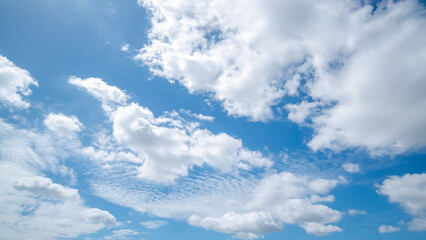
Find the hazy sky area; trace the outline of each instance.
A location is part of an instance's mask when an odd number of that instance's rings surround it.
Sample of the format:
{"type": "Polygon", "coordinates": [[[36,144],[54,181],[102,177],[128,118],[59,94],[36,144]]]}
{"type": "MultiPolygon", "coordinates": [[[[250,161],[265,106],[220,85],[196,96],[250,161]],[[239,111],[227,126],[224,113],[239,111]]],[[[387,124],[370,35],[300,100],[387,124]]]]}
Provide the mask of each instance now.
{"type": "Polygon", "coordinates": [[[44,239],[216,240],[225,239],[310,240],[315,239],[348,240],[425,240],[426,234],[426,2],[418,0],[93,0],[1,0],[0,9],[0,240],[44,239]]]}

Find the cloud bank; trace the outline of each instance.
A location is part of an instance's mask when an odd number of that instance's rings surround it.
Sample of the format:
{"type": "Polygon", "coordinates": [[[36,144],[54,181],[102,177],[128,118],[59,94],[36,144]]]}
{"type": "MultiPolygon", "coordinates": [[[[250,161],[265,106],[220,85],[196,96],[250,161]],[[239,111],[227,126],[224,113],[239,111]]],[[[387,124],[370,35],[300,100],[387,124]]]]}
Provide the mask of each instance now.
{"type": "Polygon", "coordinates": [[[425,146],[426,138],[426,114],[423,110],[426,100],[424,93],[426,71],[423,65],[425,61],[426,23],[424,6],[414,0],[392,1],[379,1],[375,7],[362,0],[242,1],[213,0],[205,1],[139,0],[139,4],[151,12],[151,28],[148,35],[149,41],[135,57],[151,69],[153,74],[183,85],[192,93],[207,93],[220,102],[230,116],[244,116],[254,121],[267,121],[276,117],[276,109],[285,104],[289,119],[297,123],[314,128],[314,134],[308,145],[314,150],[331,149],[337,151],[353,147],[367,148],[372,154],[395,154],[425,146]],[[296,103],[285,103],[284,97],[298,97],[296,103]]]}

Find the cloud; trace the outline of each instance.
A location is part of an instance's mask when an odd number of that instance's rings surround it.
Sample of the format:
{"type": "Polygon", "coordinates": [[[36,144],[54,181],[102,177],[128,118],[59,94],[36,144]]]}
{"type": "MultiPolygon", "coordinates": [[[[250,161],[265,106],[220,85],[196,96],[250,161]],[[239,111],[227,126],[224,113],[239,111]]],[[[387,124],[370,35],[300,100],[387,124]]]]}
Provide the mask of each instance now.
{"type": "Polygon", "coordinates": [[[236,239],[255,239],[264,238],[264,236],[262,235],[249,232],[250,233],[247,233],[241,232],[236,234],[231,238],[236,239]]]}
{"type": "Polygon", "coordinates": [[[320,223],[312,222],[308,222],[301,225],[305,230],[307,233],[311,233],[317,236],[324,236],[329,234],[333,232],[341,232],[342,230],[342,229],[336,226],[330,225],[325,225],[320,223]]]}
{"type": "Polygon", "coordinates": [[[201,121],[207,121],[211,122],[215,119],[214,118],[213,116],[209,116],[201,114],[192,113],[191,111],[182,109],[181,108],[180,112],[187,114],[187,115],[195,118],[201,121]]]}
{"type": "Polygon", "coordinates": [[[344,170],[350,173],[355,173],[360,171],[359,164],[347,163],[345,163],[341,166],[345,169],[344,170]]]}
{"type": "Polygon", "coordinates": [[[271,214],[266,212],[251,212],[242,214],[238,214],[233,212],[229,212],[220,218],[216,218],[208,217],[203,219],[195,215],[191,216],[188,220],[189,224],[195,226],[199,226],[208,229],[214,230],[218,232],[225,233],[249,233],[253,232],[262,233],[268,233],[278,231],[283,229],[283,225],[279,221],[275,220],[271,214]]]}
{"type": "Polygon", "coordinates": [[[83,89],[96,98],[101,101],[103,109],[106,111],[110,111],[117,106],[125,104],[129,97],[122,91],[116,87],[108,85],[99,78],[91,78],[83,79],[73,76],[69,78],[69,84],[74,85],[82,89],[83,89]]]}
{"type": "Polygon", "coordinates": [[[365,215],[368,213],[364,210],[359,210],[353,209],[349,209],[348,211],[349,215],[353,215],[351,216],[358,215],[365,215]]]}
{"type": "Polygon", "coordinates": [[[0,179],[2,183],[0,190],[1,199],[0,200],[0,222],[1,220],[0,230],[2,234],[10,239],[46,239],[69,238],[75,238],[80,235],[92,233],[109,226],[113,226],[117,223],[115,217],[108,212],[95,208],[90,208],[85,205],[78,194],[77,190],[66,187],[57,183],[53,183],[51,179],[41,176],[35,175],[34,171],[17,166],[2,159],[0,163],[0,179]]]}
{"type": "Polygon", "coordinates": [[[149,229],[156,229],[161,227],[167,224],[167,222],[165,221],[159,220],[157,221],[149,221],[141,222],[141,224],[145,227],[149,229]]]}
{"type": "Polygon", "coordinates": [[[253,190],[253,198],[248,202],[246,207],[250,209],[266,211],[272,213],[274,217],[285,223],[297,224],[304,228],[308,233],[312,233],[316,235],[324,235],[332,232],[341,231],[338,227],[330,225],[323,225],[326,223],[336,222],[340,220],[342,216],[341,212],[332,209],[322,204],[314,204],[320,201],[333,201],[335,196],[329,195],[323,197],[316,194],[326,194],[339,183],[345,183],[347,180],[314,179],[310,180],[307,176],[298,176],[288,172],[281,173],[272,175],[264,178],[253,190]]]}
{"type": "Polygon", "coordinates": [[[222,104],[224,109],[232,116],[244,116],[256,121],[266,121],[275,118],[274,108],[284,103],[289,113],[289,119],[304,126],[311,126],[315,132],[308,144],[313,150],[331,149],[337,151],[353,147],[366,148],[374,154],[395,154],[426,146],[425,114],[423,110],[426,100],[424,93],[426,70],[422,64],[426,60],[424,55],[426,36],[424,7],[415,0],[383,1],[375,8],[366,1],[354,0],[338,1],[334,0],[272,1],[225,1],[221,0],[197,1],[164,1],[138,0],[139,4],[151,12],[151,28],[148,35],[149,41],[134,58],[148,66],[153,74],[181,84],[191,93],[207,93],[222,104]],[[283,102],[287,96],[301,96],[296,102],[283,102]]]}
{"type": "Polygon", "coordinates": [[[388,233],[400,231],[400,228],[392,226],[386,225],[380,225],[378,229],[379,233],[388,233]]]}
{"type": "Polygon", "coordinates": [[[22,99],[22,96],[27,96],[31,95],[32,91],[29,87],[32,85],[38,86],[37,81],[32,77],[28,71],[18,67],[12,62],[5,57],[0,55],[0,102],[7,106],[11,106],[22,109],[30,107],[30,103],[26,102],[22,99]]]}
{"type": "Polygon", "coordinates": [[[120,50],[124,52],[128,52],[129,50],[129,44],[125,44],[123,45],[122,45],[120,50]]]}
{"type": "Polygon", "coordinates": [[[388,196],[390,202],[399,203],[404,209],[408,213],[414,216],[412,222],[408,222],[409,230],[422,231],[426,230],[426,173],[421,174],[406,174],[402,176],[391,176],[383,181],[382,185],[376,185],[377,189],[378,187],[377,193],[388,196]]]}
{"type": "Polygon", "coordinates": [[[81,145],[77,139],[64,139],[51,132],[40,132],[35,129],[25,128],[10,124],[0,118],[0,180],[1,184],[0,189],[0,223],[0,232],[9,239],[42,239],[75,238],[81,235],[95,232],[103,228],[116,225],[115,217],[108,212],[86,206],[77,189],[70,188],[55,182],[45,176],[48,174],[62,181],[71,183],[75,182],[74,171],[64,165],[64,160],[79,153],[78,149],[81,145]]]}
{"type": "Polygon", "coordinates": [[[86,209],[83,211],[83,215],[89,220],[92,222],[96,222],[101,223],[105,225],[114,225],[116,224],[116,220],[114,216],[109,213],[109,212],[95,208],[89,208],[91,209],[86,209]]]}
{"type": "Polygon", "coordinates": [[[118,230],[114,230],[112,235],[106,236],[103,238],[108,240],[110,239],[114,240],[119,239],[128,239],[128,236],[132,236],[140,234],[139,233],[130,229],[120,229],[118,230]]]}
{"type": "Polygon", "coordinates": [[[422,216],[418,218],[413,218],[413,220],[412,221],[407,223],[410,230],[413,231],[426,231],[426,217],[424,216],[422,216]]]}
{"type": "Polygon", "coordinates": [[[297,104],[286,104],[284,108],[288,111],[288,119],[298,124],[303,125],[308,117],[313,114],[313,109],[314,109],[318,108],[319,102],[312,102],[302,101],[301,103],[297,104]]]}
{"type": "MultiPolygon", "coordinates": [[[[170,183],[179,177],[188,175],[188,171],[195,165],[200,167],[204,164],[226,172],[238,168],[247,170],[253,168],[270,167],[273,163],[258,151],[251,151],[243,147],[242,140],[234,138],[225,133],[214,134],[208,130],[199,128],[197,123],[185,121],[178,116],[176,112],[168,115],[157,117],[148,109],[135,103],[127,104],[123,101],[121,106],[111,107],[109,103],[106,112],[113,124],[113,137],[117,143],[126,146],[133,152],[137,153],[143,159],[143,164],[138,167],[138,177],[161,183],[170,183]]],[[[111,92],[124,93],[117,88],[108,85],[100,79],[89,78],[84,80],[73,77],[69,80],[72,85],[77,81],[80,86],[88,86],[94,81],[102,88],[88,91],[103,102],[110,102],[111,92]]],[[[92,156],[100,154],[89,148],[86,152],[92,156]]],[[[128,99],[125,95],[119,99],[128,99]]]]}
{"type": "Polygon", "coordinates": [[[78,192],[76,189],[67,188],[63,186],[58,184],[54,184],[50,179],[38,176],[29,178],[28,177],[16,180],[13,184],[14,188],[19,191],[27,191],[36,195],[46,197],[50,199],[58,199],[62,200],[69,199],[76,199],[79,197],[78,192]]]}
{"type": "Polygon", "coordinates": [[[83,124],[79,121],[77,117],[73,116],[68,117],[62,114],[55,114],[51,113],[45,118],[44,122],[45,126],[51,131],[56,133],[62,136],[72,135],[73,133],[81,131],[83,124]]]}

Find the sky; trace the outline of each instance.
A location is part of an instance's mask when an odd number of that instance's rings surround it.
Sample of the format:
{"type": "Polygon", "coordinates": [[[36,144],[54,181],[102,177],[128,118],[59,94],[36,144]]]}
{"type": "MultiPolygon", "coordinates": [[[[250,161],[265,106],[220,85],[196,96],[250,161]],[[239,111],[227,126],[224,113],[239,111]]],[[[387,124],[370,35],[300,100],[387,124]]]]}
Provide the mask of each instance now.
{"type": "Polygon", "coordinates": [[[313,0],[50,0],[29,1],[3,0],[0,4],[0,182],[0,239],[143,239],[147,240],[228,239],[335,239],[344,240],[363,239],[426,239],[426,16],[425,1],[313,0]]]}

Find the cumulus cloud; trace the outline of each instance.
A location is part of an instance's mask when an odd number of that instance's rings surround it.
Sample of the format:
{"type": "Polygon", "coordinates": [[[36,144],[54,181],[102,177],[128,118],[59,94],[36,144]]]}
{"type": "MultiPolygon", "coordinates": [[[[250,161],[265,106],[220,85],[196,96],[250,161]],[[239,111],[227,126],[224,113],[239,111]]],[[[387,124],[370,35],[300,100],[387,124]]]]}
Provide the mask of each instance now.
{"type": "Polygon", "coordinates": [[[392,1],[382,1],[374,8],[368,1],[352,0],[254,1],[234,1],[212,0],[207,1],[139,0],[139,4],[151,11],[151,27],[148,37],[150,42],[142,48],[136,58],[149,67],[154,74],[180,83],[192,93],[212,93],[213,98],[219,101],[231,116],[246,116],[255,121],[265,121],[274,118],[274,107],[281,103],[284,96],[305,96],[299,102],[285,105],[289,113],[289,119],[303,125],[307,122],[314,130],[314,136],[308,144],[314,151],[328,148],[337,151],[352,147],[365,147],[374,154],[395,154],[425,146],[426,129],[424,125],[426,114],[423,110],[426,100],[424,93],[426,71],[422,64],[426,61],[424,52],[426,37],[424,7],[415,0],[392,1]]]}
{"type": "Polygon", "coordinates": [[[400,228],[388,225],[380,225],[378,229],[379,233],[388,233],[400,231],[400,228]]]}
{"type": "Polygon", "coordinates": [[[141,224],[145,227],[149,229],[156,229],[161,227],[167,224],[167,222],[165,221],[159,220],[157,221],[149,221],[141,222],[141,224]]]}
{"type": "Polygon", "coordinates": [[[216,218],[208,217],[203,219],[198,216],[194,215],[189,218],[188,221],[191,225],[198,226],[208,229],[214,230],[223,233],[245,233],[247,234],[252,232],[263,233],[267,233],[282,230],[283,226],[279,221],[275,220],[271,214],[266,212],[251,212],[242,214],[238,214],[233,212],[229,212],[220,218],[216,218]]]}
{"type": "Polygon", "coordinates": [[[329,234],[333,232],[341,232],[342,230],[342,229],[336,226],[330,225],[325,225],[320,223],[312,222],[308,222],[301,225],[305,230],[307,233],[311,233],[317,236],[324,236],[329,234]]]}
{"type": "Polygon", "coordinates": [[[51,179],[38,176],[33,177],[29,178],[28,177],[16,180],[13,184],[13,186],[16,190],[23,191],[27,191],[36,195],[41,196],[52,199],[62,199],[60,200],[69,199],[76,199],[79,197],[78,190],[65,187],[59,184],[56,184],[51,181],[51,179]]]}
{"type": "MultiPolygon", "coordinates": [[[[110,107],[105,109],[113,124],[113,137],[117,143],[127,146],[133,152],[137,153],[143,160],[143,164],[138,167],[139,177],[150,180],[163,183],[170,183],[180,176],[186,176],[189,170],[195,165],[200,166],[206,164],[226,172],[236,168],[249,170],[254,167],[270,167],[273,163],[258,151],[251,151],[244,147],[241,140],[232,137],[225,133],[214,134],[208,130],[199,128],[198,123],[185,121],[174,114],[157,117],[148,109],[135,103],[127,104],[123,104],[114,108],[110,107]]],[[[90,86],[93,81],[103,88],[96,88],[96,91],[88,90],[92,94],[109,106],[111,92],[124,93],[117,88],[106,84],[100,79],[89,78],[84,80],[72,77],[70,83],[78,82],[79,86],[90,86]]],[[[94,148],[85,151],[93,156],[97,154],[94,148]]],[[[119,99],[128,99],[127,94],[119,99]]]]}
{"type": "Polygon", "coordinates": [[[57,114],[51,113],[45,118],[44,122],[45,126],[51,131],[56,133],[62,136],[72,135],[73,133],[81,131],[83,124],[79,121],[77,117],[73,116],[68,117],[62,114],[57,114]]]}
{"type": "Polygon", "coordinates": [[[75,238],[83,234],[87,234],[95,232],[107,226],[113,226],[117,223],[115,217],[108,212],[95,208],[88,208],[83,202],[76,189],[72,189],[59,184],[55,183],[50,179],[45,177],[35,175],[33,170],[17,166],[2,159],[0,163],[0,178],[2,185],[0,188],[0,193],[2,197],[0,200],[0,230],[3,236],[7,236],[8,239],[46,239],[69,238],[75,238]]]}
{"type": "Polygon", "coordinates": [[[360,171],[359,164],[347,163],[345,163],[341,166],[345,169],[344,170],[350,173],[355,173],[360,171]]]}
{"type": "Polygon", "coordinates": [[[0,232],[9,239],[42,239],[75,238],[81,235],[95,232],[105,227],[116,225],[115,217],[108,212],[86,206],[77,189],[70,188],[49,179],[45,174],[52,175],[65,182],[76,182],[73,170],[65,166],[63,160],[68,158],[71,154],[78,154],[79,143],[77,139],[67,139],[66,144],[52,132],[40,132],[35,129],[20,128],[15,125],[9,124],[0,118],[0,180],[1,184],[0,189],[0,223],[0,232]]]}
{"type": "Polygon", "coordinates": [[[90,209],[85,209],[83,212],[83,216],[85,216],[89,221],[97,223],[100,223],[104,225],[108,225],[112,226],[116,224],[116,220],[114,216],[112,215],[107,211],[102,210],[95,208],[88,208],[90,209]]]}
{"type": "Polygon", "coordinates": [[[376,185],[378,189],[377,193],[388,196],[390,202],[398,203],[404,208],[406,212],[414,216],[413,220],[410,222],[408,224],[410,230],[421,231],[426,230],[426,172],[421,174],[406,174],[402,176],[391,176],[383,181],[382,185],[376,185]]]}
{"type": "Polygon", "coordinates": [[[22,99],[22,96],[29,96],[32,92],[30,88],[31,85],[39,86],[38,85],[37,81],[32,77],[28,71],[18,67],[11,61],[5,57],[0,55],[0,102],[7,106],[11,106],[19,108],[29,108],[30,104],[22,99]]]}
{"type": "Polygon", "coordinates": [[[329,195],[323,197],[316,194],[326,194],[339,183],[345,183],[345,180],[323,179],[310,179],[306,176],[298,176],[288,172],[281,173],[272,175],[263,179],[253,190],[253,198],[247,204],[248,208],[271,212],[275,217],[285,223],[297,224],[304,228],[308,233],[312,233],[316,235],[325,235],[332,232],[341,231],[341,229],[332,225],[325,225],[323,224],[339,221],[342,216],[341,212],[332,209],[322,204],[316,204],[316,202],[325,201],[333,201],[335,196],[329,195]]]}

